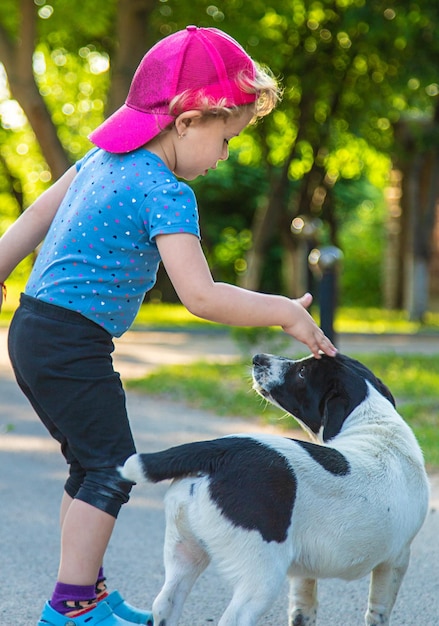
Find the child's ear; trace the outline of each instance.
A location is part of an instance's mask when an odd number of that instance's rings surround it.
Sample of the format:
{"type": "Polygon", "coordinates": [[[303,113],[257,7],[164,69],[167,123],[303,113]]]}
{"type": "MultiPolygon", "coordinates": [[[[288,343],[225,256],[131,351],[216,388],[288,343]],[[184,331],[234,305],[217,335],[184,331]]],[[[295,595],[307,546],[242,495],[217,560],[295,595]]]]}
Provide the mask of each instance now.
{"type": "Polygon", "coordinates": [[[179,136],[186,131],[193,122],[201,118],[200,112],[196,110],[191,110],[182,113],[177,117],[175,121],[175,125],[177,132],[179,136]]]}

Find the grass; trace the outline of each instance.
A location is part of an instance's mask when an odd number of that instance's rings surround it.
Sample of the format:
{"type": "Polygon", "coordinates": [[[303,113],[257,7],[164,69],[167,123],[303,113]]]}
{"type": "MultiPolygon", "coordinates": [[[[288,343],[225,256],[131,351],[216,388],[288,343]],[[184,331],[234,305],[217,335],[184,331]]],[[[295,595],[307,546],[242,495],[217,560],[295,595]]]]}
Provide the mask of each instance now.
{"type": "MultiPolygon", "coordinates": [[[[164,366],[159,368],[144,378],[127,382],[129,388],[154,396],[162,397],[187,404],[220,415],[261,420],[266,423],[286,428],[294,428],[296,424],[293,418],[272,405],[265,403],[251,388],[251,374],[249,361],[240,361],[229,364],[214,364],[201,361],[191,365],[164,366]]],[[[355,356],[366,365],[389,386],[397,400],[399,411],[413,429],[423,449],[426,461],[430,469],[439,470],[439,451],[438,440],[439,418],[439,355],[429,355],[361,354],[355,356]]]]}

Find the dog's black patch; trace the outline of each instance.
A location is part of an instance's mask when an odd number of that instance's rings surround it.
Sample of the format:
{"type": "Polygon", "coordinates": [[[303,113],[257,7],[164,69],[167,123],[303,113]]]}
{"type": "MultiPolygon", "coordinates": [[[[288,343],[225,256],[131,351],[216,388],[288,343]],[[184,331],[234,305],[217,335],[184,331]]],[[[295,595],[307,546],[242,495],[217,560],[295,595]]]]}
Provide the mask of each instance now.
{"type": "Polygon", "coordinates": [[[350,473],[350,465],[346,458],[336,449],[319,445],[304,441],[294,440],[297,443],[307,451],[309,455],[327,471],[332,474],[338,476],[344,476],[350,473]]]}
{"type": "Polygon", "coordinates": [[[296,495],[297,483],[294,473],[284,457],[274,449],[250,438],[238,437],[227,437],[221,440],[227,449],[223,462],[211,476],[209,489],[212,498],[225,516],[235,525],[250,530],[257,530],[266,542],[274,541],[280,543],[286,540],[296,495]]]}
{"type": "Polygon", "coordinates": [[[211,497],[223,514],[235,525],[250,530],[257,530],[265,541],[283,542],[286,538],[295,500],[297,483],[294,473],[283,455],[272,448],[250,437],[229,436],[213,440],[188,443],[159,452],[138,455],[145,476],[152,482],[197,475],[206,475],[210,478],[209,488],[211,497]]]}

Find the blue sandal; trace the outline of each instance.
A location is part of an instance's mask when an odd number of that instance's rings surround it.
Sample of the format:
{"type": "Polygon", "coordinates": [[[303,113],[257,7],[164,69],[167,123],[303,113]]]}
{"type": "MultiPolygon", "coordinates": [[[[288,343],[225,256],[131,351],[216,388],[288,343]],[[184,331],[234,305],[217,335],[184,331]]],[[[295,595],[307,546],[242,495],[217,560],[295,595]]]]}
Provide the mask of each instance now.
{"type": "Polygon", "coordinates": [[[153,626],[153,616],[151,612],[143,611],[134,607],[125,601],[119,592],[115,590],[110,593],[104,600],[110,607],[113,610],[114,614],[132,624],[140,624],[148,626],[153,626]]]}
{"type": "Polygon", "coordinates": [[[63,615],[52,608],[49,602],[45,604],[38,626],[126,626],[130,626],[130,622],[128,622],[114,614],[112,608],[104,601],[100,601],[95,608],[77,617],[71,617],[63,615]]]}

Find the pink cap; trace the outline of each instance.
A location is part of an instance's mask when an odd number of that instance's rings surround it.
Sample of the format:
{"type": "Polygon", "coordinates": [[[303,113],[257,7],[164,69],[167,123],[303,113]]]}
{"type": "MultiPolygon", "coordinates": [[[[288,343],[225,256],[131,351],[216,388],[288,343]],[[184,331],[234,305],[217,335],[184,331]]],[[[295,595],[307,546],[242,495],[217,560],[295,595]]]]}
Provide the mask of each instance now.
{"type": "Polygon", "coordinates": [[[216,101],[224,98],[225,106],[238,106],[256,102],[256,94],[243,91],[238,85],[237,80],[243,73],[252,79],[256,73],[253,61],[236,41],[224,32],[214,28],[199,28],[195,26],[188,27],[165,38],[153,46],[143,58],[134,75],[125,104],[93,131],[89,137],[94,144],[108,152],[121,153],[132,151],[148,142],[174,121],[175,117],[169,114],[169,103],[176,96],[186,92],[189,97],[185,101],[185,109],[198,108],[195,104],[200,95],[216,101]]]}

